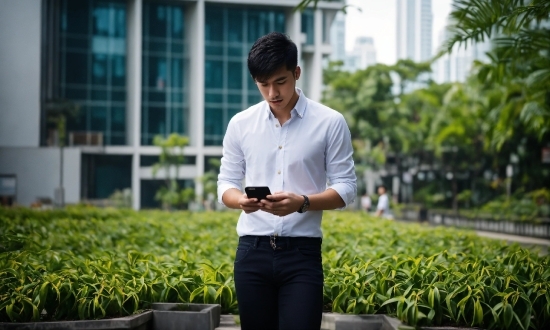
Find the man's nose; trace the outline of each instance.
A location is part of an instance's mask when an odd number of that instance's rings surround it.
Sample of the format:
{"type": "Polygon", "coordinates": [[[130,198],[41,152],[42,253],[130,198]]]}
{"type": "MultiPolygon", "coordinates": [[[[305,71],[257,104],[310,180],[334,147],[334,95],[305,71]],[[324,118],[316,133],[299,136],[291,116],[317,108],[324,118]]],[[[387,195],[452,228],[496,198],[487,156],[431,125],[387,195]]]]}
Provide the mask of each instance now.
{"type": "Polygon", "coordinates": [[[272,98],[277,97],[279,95],[278,90],[275,85],[271,85],[273,86],[270,86],[269,91],[269,96],[272,98]]]}

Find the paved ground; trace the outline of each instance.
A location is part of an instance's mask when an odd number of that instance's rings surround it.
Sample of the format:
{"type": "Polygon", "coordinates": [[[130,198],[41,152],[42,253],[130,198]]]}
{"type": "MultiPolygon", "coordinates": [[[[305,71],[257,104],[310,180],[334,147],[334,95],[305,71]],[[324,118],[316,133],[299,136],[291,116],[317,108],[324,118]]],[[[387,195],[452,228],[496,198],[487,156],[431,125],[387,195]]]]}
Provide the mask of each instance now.
{"type": "Polygon", "coordinates": [[[235,323],[234,315],[221,315],[220,320],[220,326],[215,329],[218,330],[234,330],[241,329],[241,327],[235,323]]]}
{"type": "Polygon", "coordinates": [[[540,255],[545,255],[549,254],[550,240],[538,238],[522,236],[505,234],[492,232],[482,231],[475,231],[480,236],[495,239],[504,240],[510,243],[517,243],[525,247],[531,247],[540,248],[540,255]]]}

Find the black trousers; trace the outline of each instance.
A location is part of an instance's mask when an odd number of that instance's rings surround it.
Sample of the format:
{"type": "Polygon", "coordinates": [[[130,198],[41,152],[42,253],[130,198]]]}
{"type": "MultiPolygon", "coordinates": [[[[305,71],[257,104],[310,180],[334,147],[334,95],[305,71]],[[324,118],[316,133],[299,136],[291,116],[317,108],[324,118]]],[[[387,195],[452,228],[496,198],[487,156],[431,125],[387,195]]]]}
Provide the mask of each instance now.
{"type": "Polygon", "coordinates": [[[323,302],[323,275],[321,253],[321,238],[291,237],[279,237],[275,239],[276,249],[271,246],[269,237],[259,236],[240,236],[234,264],[234,276],[242,330],[311,330],[320,330],[323,302]]]}

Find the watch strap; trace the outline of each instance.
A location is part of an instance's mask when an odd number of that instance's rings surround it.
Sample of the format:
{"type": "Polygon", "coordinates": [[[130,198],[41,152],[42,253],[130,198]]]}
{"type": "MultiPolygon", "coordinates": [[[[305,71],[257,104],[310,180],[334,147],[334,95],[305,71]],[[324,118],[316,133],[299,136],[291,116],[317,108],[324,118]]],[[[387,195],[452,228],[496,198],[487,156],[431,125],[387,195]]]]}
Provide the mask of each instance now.
{"type": "Polygon", "coordinates": [[[304,198],[304,202],[301,206],[297,212],[300,213],[305,213],[308,209],[310,204],[309,199],[306,195],[302,195],[304,198]]]}

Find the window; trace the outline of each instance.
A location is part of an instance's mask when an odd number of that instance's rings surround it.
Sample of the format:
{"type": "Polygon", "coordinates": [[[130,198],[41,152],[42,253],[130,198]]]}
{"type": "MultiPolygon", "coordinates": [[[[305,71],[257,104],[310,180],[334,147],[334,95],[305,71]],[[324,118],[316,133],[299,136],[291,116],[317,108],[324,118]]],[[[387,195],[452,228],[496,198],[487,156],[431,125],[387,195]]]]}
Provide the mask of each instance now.
{"type": "Polygon", "coordinates": [[[286,19],[284,11],[276,10],[236,7],[206,4],[205,15],[205,117],[204,126],[205,136],[204,145],[221,145],[227,124],[233,115],[246,108],[261,101],[261,96],[254,82],[250,77],[246,61],[248,53],[253,43],[260,37],[272,31],[284,32],[286,19]]]}
{"type": "Polygon", "coordinates": [[[312,9],[311,8],[307,8],[302,12],[301,25],[301,32],[305,34],[306,34],[306,40],[305,44],[308,45],[313,45],[314,43],[314,13],[312,9]]]}
{"type": "Polygon", "coordinates": [[[188,58],[185,52],[187,46],[184,31],[184,8],[180,5],[171,4],[171,5],[151,1],[144,3],[143,11],[142,96],[142,124],[141,145],[151,145],[155,135],[167,136],[171,133],[186,134],[188,118],[187,87],[188,58]]]}
{"type": "Polygon", "coordinates": [[[59,63],[59,76],[60,96],[73,101],[80,105],[80,110],[75,118],[67,118],[67,131],[85,131],[102,132],[105,145],[124,145],[126,141],[126,85],[126,1],[118,1],[79,0],[81,1],[61,0],[59,63]]]}

